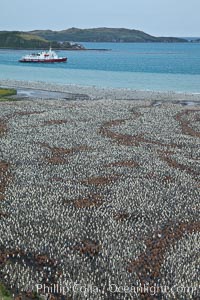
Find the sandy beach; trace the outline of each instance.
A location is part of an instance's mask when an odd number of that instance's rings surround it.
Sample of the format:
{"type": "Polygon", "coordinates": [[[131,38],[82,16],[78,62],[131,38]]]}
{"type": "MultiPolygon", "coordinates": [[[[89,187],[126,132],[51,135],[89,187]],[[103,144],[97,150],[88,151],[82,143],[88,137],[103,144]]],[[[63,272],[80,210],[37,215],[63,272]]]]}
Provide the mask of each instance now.
{"type": "Polygon", "coordinates": [[[59,85],[46,83],[2,80],[0,86],[17,88],[16,101],[0,102],[0,280],[17,297],[20,293],[29,300],[35,291],[42,295],[48,292],[57,299],[64,295],[68,299],[112,300],[133,299],[199,299],[199,262],[200,224],[199,220],[200,164],[200,94],[164,92],[139,91],[124,89],[103,89],[71,85],[59,85]],[[53,284],[57,284],[58,289],[52,288],[53,284]]]}

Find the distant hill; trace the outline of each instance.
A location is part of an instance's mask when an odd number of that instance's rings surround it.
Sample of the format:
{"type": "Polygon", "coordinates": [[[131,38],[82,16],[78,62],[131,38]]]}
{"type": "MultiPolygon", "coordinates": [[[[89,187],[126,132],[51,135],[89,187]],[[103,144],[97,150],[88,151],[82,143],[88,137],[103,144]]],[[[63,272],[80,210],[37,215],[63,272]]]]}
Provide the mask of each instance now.
{"type": "Polygon", "coordinates": [[[76,49],[80,50],[84,49],[84,47],[80,45],[76,44],[72,44],[68,42],[65,42],[61,43],[56,41],[50,40],[48,40],[40,36],[26,32],[12,31],[0,31],[0,48],[24,49],[47,49],[51,46],[55,49],[63,49],[72,50],[76,49]]]}
{"type": "Polygon", "coordinates": [[[195,42],[200,40],[200,37],[182,37],[185,39],[189,41],[190,42],[195,42]]]}
{"type": "Polygon", "coordinates": [[[200,38],[194,38],[189,40],[191,41],[189,42],[198,43],[200,42],[200,38]]]}
{"type": "Polygon", "coordinates": [[[44,30],[37,30],[29,32],[11,31],[0,31],[0,48],[25,49],[48,49],[50,45],[55,49],[78,50],[82,50],[86,48],[74,42],[143,42],[141,43],[150,42],[188,42],[187,39],[171,37],[155,37],[145,33],[141,31],[121,28],[101,28],[85,29],[71,28],[69,29],[60,31],[44,30]]]}
{"type": "Polygon", "coordinates": [[[39,36],[47,40],[56,41],[63,41],[84,42],[189,42],[185,39],[172,37],[158,37],[152,36],[148,34],[138,30],[121,28],[97,28],[87,29],[71,28],[69,29],[60,31],[44,30],[37,30],[29,32],[30,34],[39,36]]]}

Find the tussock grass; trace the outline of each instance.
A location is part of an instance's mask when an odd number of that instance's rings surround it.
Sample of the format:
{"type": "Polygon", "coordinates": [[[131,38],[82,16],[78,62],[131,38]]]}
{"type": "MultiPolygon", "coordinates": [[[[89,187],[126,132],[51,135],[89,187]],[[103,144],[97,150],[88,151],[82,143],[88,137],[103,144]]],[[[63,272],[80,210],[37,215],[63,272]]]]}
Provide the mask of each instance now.
{"type": "Polygon", "coordinates": [[[9,97],[17,94],[17,91],[14,89],[0,88],[0,102],[5,101],[14,101],[14,99],[13,98],[9,98],[9,97]]]}
{"type": "Polygon", "coordinates": [[[10,291],[7,290],[5,286],[1,283],[0,284],[0,299],[5,300],[9,300],[13,299],[11,294],[10,291]]]}

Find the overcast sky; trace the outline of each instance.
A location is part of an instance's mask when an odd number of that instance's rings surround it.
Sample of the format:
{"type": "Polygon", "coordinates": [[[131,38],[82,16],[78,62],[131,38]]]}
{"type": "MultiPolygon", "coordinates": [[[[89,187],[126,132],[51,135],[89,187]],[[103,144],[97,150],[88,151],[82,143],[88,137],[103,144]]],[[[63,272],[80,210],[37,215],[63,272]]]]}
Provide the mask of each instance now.
{"type": "Polygon", "coordinates": [[[153,35],[160,36],[200,36],[200,0],[109,0],[58,0],[54,1],[50,0],[0,0],[0,8],[1,12],[0,23],[0,30],[25,30],[44,29],[61,30],[73,27],[83,28],[102,27],[121,27],[141,30],[153,35]]]}

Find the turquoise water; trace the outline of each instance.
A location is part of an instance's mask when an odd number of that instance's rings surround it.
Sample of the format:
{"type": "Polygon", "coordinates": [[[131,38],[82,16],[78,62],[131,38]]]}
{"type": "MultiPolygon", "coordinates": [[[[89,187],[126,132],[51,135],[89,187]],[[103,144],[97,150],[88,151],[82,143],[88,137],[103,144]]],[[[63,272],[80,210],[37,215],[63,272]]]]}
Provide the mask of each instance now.
{"type": "Polygon", "coordinates": [[[33,81],[41,81],[65,84],[75,84],[91,86],[128,88],[142,90],[166,90],[182,92],[193,92],[200,93],[200,44],[196,43],[125,43],[83,43],[87,48],[112,49],[108,51],[58,51],[59,56],[68,56],[68,63],[50,64],[22,64],[18,62],[21,56],[28,53],[28,51],[6,50],[0,50],[0,79],[28,80],[33,81]]]}

